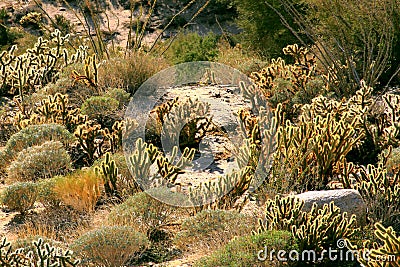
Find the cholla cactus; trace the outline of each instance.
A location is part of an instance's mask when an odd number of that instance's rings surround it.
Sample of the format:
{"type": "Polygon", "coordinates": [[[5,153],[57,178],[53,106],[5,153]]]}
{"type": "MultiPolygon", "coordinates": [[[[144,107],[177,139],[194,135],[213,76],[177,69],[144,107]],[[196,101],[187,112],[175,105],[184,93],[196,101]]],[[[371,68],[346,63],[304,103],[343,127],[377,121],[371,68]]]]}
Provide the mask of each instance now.
{"type": "MultiPolygon", "coordinates": [[[[245,193],[248,189],[252,179],[252,176],[250,168],[246,167],[238,171],[236,171],[219,178],[215,181],[210,181],[204,182],[196,186],[189,186],[189,197],[194,207],[195,213],[205,209],[230,209],[234,207],[236,203],[245,193]]],[[[240,209],[241,205],[235,206],[240,209]]],[[[245,198],[242,202],[247,202],[245,198]]]]}
{"type": "MultiPolygon", "coordinates": [[[[21,129],[33,124],[57,123],[63,125],[70,131],[74,131],[78,125],[85,123],[87,120],[87,116],[80,114],[80,108],[73,108],[69,105],[69,101],[68,96],[58,93],[53,96],[48,96],[48,98],[41,101],[41,104],[36,109],[29,112],[19,111],[16,116],[14,124],[21,129]]],[[[19,101],[16,98],[15,101],[19,101]]]]}
{"type": "Polygon", "coordinates": [[[165,156],[152,144],[148,144],[139,138],[136,142],[136,148],[132,155],[129,158],[129,167],[134,177],[135,181],[143,187],[148,188],[155,185],[157,186],[162,185],[172,185],[176,182],[177,177],[185,168],[190,166],[194,156],[194,149],[185,148],[180,158],[178,160],[177,157],[178,147],[174,147],[171,155],[165,156]],[[151,166],[156,162],[157,164],[157,173],[151,173],[151,166]],[[161,179],[158,177],[161,176],[161,179]]]}
{"type": "Polygon", "coordinates": [[[87,163],[92,164],[96,158],[101,156],[103,153],[103,146],[106,140],[104,138],[106,134],[99,124],[96,124],[92,121],[88,121],[83,124],[79,125],[75,131],[74,134],[77,139],[87,158],[87,163]]]}
{"type": "MultiPolygon", "coordinates": [[[[371,244],[371,241],[369,240],[364,241],[362,248],[358,250],[358,260],[363,266],[368,267],[400,267],[400,237],[396,236],[396,232],[394,231],[392,227],[385,228],[381,223],[375,223],[375,236],[383,243],[379,244],[375,242],[371,244]]],[[[353,245],[348,242],[348,246],[353,250],[357,250],[357,246],[353,245]]]]}
{"type": "Polygon", "coordinates": [[[325,77],[318,72],[315,56],[311,54],[309,50],[296,45],[289,45],[283,49],[284,54],[292,56],[295,60],[295,64],[286,64],[283,58],[273,59],[270,65],[258,72],[252,72],[251,77],[260,89],[266,98],[267,97],[274,108],[276,107],[278,103],[282,103],[284,111],[292,116],[297,113],[298,109],[296,104],[303,104],[327,89],[327,85],[324,81],[325,77]]]}
{"type": "Polygon", "coordinates": [[[23,267],[38,266],[48,266],[61,267],[76,266],[80,265],[80,260],[75,260],[73,256],[73,252],[69,250],[64,250],[60,248],[52,246],[45,242],[40,238],[33,242],[34,249],[27,252],[22,248],[13,251],[10,243],[4,237],[0,245],[0,262],[1,266],[10,267],[14,267],[19,266],[23,267]]]}
{"type": "Polygon", "coordinates": [[[81,82],[90,87],[97,89],[98,85],[98,64],[96,61],[96,55],[91,56],[86,59],[85,58],[85,63],[84,74],[80,75],[75,69],[72,73],[72,76],[76,82],[81,82]]]}
{"type": "Polygon", "coordinates": [[[387,171],[382,162],[377,165],[379,166],[368,165],[366,169],[362,168],[358,168],[352,172],[352,176],[343,176],[343,184],[358,190],[369,207],[369,217],[375,222],[380,221],[387,225],[391,225],[400,228],[400,203],[398,200],[400,196],[400,173],[396,173],[391,178],[387,173],[387,171]]]}
{"type": "Polygon", "coordinates": [[[265,215],[265,221],[260,220],[260,227],[257,231],[262,232],[266,230],[284,230],[291,231],[294,237],[297,238],[300,250],[306,250],[313,249],[320,252],[324,249],[328,249],[329,246],[335,245],[339,239],[352,239],[357,230],[356,226],[356,219],[354,214],[349,220],[346,213],[341,213],[339,208],[335,206],[333,202],[326,204],[322,207],[318,207],[315,202],[309,212],[302,211],[304,202],[292,196],[284,197],[276,196],[274,200],[268,200],[266,204],[265,215]]]}
{"type": "Polygon", "coordinates": [[[331,100],[321,96],[314,99],[311,104],[304,105],[296,125],[287,120],[286,123],[278,128],[277,135],[278,148],[277,155],[277,160],[281,161],[286,166],[282,172],[285,176],[284,179],[295,180],[300,190],[325,188],[332,179],[334,168],[338,162],[344,162],[346,156],[351,150],[359,145],[366,134],[363,125],[365,125],[369,102],[365,99],[372,93],[370,88],[364,87],[358,91],[358,93],[347,101],[341,101],[331,100]]]}
{"type": "Polygon", "coordinates": [[[118,169],[116,165],[114,160],[111,160],[111,158],[110,153],[106,153],[105,158],[105,160],[101,163],[100,167],[95,167],[95,170],[96,174],[100,174],[103,178],[104,185],[105,191],[108,196],[118,196],[117,183],[118,173],[118,169]]]}
{"type": "Polygon", "coordinates": [[[87,47],[80,46],[75,55],[69,55],[68,51],[64,48],[69,39],[69,35],[62,36],[59,30],[57,30],[50,35],[50,41],[39,37],[37,42],[32,49],[28,49],[23,55],[15,56],[16,45],[8,52],[4,51],[0,54],[0,88],[9,91],[13,94],[18,92],[22,101],[25,93],[33,92],[39,87],[55,80],[61,68],[76,62],[81,62],[87,58],[87,47]]]}
{"type": "Polygon", "coordinates": [[[163,146],[167,146],[167,150],[171,149],[173,144],[178,144],[179,142],[180,147],[196,147],[205,136],[210,132],[215,131],[210,114],[210,106],[203,102],[189,98],[182,102],[178,102],[173,105],[164,119],[163,129],[161,133],[161,139],[167,141],[166,145],[164,142],[163,146]]]}

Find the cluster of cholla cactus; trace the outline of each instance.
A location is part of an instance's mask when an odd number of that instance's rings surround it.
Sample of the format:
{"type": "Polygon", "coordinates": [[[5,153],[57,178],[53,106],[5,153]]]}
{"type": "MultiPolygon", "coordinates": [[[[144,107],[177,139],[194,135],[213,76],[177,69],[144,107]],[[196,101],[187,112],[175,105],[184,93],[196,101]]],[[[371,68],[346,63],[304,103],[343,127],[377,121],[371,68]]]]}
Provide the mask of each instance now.
{"type": "Polygon", "coordinates": [[[24,94],[34,92],[37,88],[55,80],[61,68],[77,62],[81,62],[87,58],[87,47],[80,47],[75,54],[69,55],[68,51],[64,48],[69,39],[69,35],[64,36],[57,30],[50,35],[51,39],[47,40],[40,37],[32,49],[28,49],[23,55],[15,56],[16,46],[12,47],[9,51],[3,51],[0,55],[0,87],[1,91],[7,91],[12,94],[18,93],[21,99],[23,99],[24,94]]]}
{"type": "Polygon", "coordinates": [[[87,120],[87,116],[81,114],[79,108],[72,108],[69,102],[68,95],[63,95],[58,93],[53,96],[49,95],[47,99],[42,100],[39,106],[32,110],[28,110],[24,109],[23,105],[20,100],[14,99],[18,107],[20,107],[18,112],[17,112],[14,124],[20,129],[27,127],[29,125],[36,124],[57,123],[63,125],[70,131],[74,131],[78,125],[85,123],[87,120]]]}
{"type": "Polygon", "coordinates": [[[159,151],[157,147],[150,143],[149,144],[145,142],[140,138],[136,141],[135,148],[131,156],[130,155],[128,164],[134,179],[143,188],[150,188],[150,187],[163,185],[170,186],[174,186],[178,175],[183,172],[185,168],[190,167],[194,156],[195,150],[186,147],[178,159],[178,147],[174,146],[170,155],[163,155],[163,153],[159,151]],[[152,172],[152,166],[156,161],[157,169],[155,173],[152,172]]]}
{"type": "Polygon", "coordinates": [[[314,98],[311,104],[307,104],[302,107],[302,111],[295,124],[286,119],[284,124],[279,126],[277,132],[277,139],[278,145],[276,154],[277,158],[284,166],[279,172],[286,177],[283,178],[294,182],[299,187],[294,190],[315,189],[325,189],[333,177],[336,164],[344,161],[346,156],[351,150],[359,145],[366,134],[364,125],[366,125],[366,116],[370,103],[369,99],[372,89],[368,87],[362,87],[353,97],[346,101],[338,101],[321,96],[314,98]]]}
{"type": "Polygon", "coordinates": [[[278,103],[282,103],[285,112],[295,113],[292,109],[296,109],[296,104],[302,104],[306,101],[311,99],[327,88],[322,74],[317,71],[316,59],[308,49],[295,44],[287,46],[283,50],[284,54],[294,57],[294,64],[286,64],[283,58],[273,59],[270,65],[258,72],[252,72],[251,77],[264,95],[268,98],[271,104],[275,107],[278,103]]]}
{"type": "Polygon", "coordinates": [[[44,241],[40,238],[37,240],[32,242],[34,248],[26,252],[24,248],[13,250],[11,244],[4,238],[0,245],[0,262],[1,266],[8,267],[13,267],[48,266],[61,267],[76,266],[80,265],[80,260],[76,260],[73,256],[72,251],[68,250],[64,250],[60,248],[52,246],[44,241]]]}
{"type": "Polygon", "coordinates": [[[321,207],[314,203],[310,211],[303,211],[304,202],[292,196],[282,197],[277,195],[274,200],[271,199],[267,201],[265,211],[265,219],[260,221],[260,226],[258,230],[260,232],[267,230],[284,230],[291,231],[293,235],[298,241],[300,250],[314,249],[318,252],[333,246],[340,239],[347,239],[351,240],[357,232],[356,221],[355,214],[348,218],[346,213],[341,213],[340,209],[332,202],[321,207]]]}
{"type": "Polygon", "coordinates": [[[104,162],[103,160],[100,166],[101,167],[95,167],[95,170],[96,174],[100,174],[103,178],[104,187],[106,192],[107,196],[118,196],[117,182],[118,174],[118,168],[116,165],[114,160],[111,160],[111,154],[106,152],[104,162]]]}
{"type": "MultiPolygon", "coordinates": [[[[189,98],[183,101],[174,103],[167,114],[163,118],[164,122],[162,131],[161,132],[161,139],[170,142],[179,143],[181,147],[185,147],[196,148],[200,142],[208,133],[216,131],[214,124],[212,122],[212,118],[210,115],[210,105],[203,102],[189,98]]],[[[167,146],[171,149],[173,144],[167,144],[167,146]]]]}
{"type": "Polygon", "coordinates": [[[384,166],[386,160],[391,151],[391,146],[387,155],[384,156],[383,162],[379,162],[377,166],[369,164],[366,168],[360,167],[356,168],[352,162],[341,164],[336,168],[341,171],[341,182],[345,188],[352,188],[358,190],[367,204],[369,209],[369,218],[375,221],[380,221],[386,225],[391,225],[397,229],[400,229],[400,203],[398,200],[400,196],[400,173],[398,172],[394,173],[394,175],[389,175],[386,168],[384,166]]]}
{"type": "Polygon", "coordinates": [[[104,138],[106,134],[105,130],[101,128],[101,125],[93,121],[86,121],[85,123],[78,126],[74,133],[74,135],[77,139],[81,148],[82,148],[86,156],[88,164],[92,164],[95,160],[97,158],[104,154],[103,148],[105,144],[106,140],[104,138]]]}
{"type": "Polygon", "coordinates": [[[203,182],[196,186],[189,186],[189,198],[194,207],[195,213],[205,209],[230,209],[234,208],[240,210],[249,198],[245,194],[249,187],[253,178],[253,176],[250,168],[246,167],[236,171],[235,171],[219,178],[214,181],[203,182]],[[245,195],[244,200],[242,197],[245,195]]]}
{"type": "Polygon", "coordinates": [[[400,267],[400,237],[396,236],[396,232],[394,231],[392,227],[385,228],[381,223],[375,223],[375,235],[381,242],[381,244],[374,242],[373,243],[369,240],[364,241],[363,248],[357,250],[357,246],[352,244],[348,241],[348,245],[353,251],[357,251],[358,255],[358,261],[366,267],[400,267]]]}

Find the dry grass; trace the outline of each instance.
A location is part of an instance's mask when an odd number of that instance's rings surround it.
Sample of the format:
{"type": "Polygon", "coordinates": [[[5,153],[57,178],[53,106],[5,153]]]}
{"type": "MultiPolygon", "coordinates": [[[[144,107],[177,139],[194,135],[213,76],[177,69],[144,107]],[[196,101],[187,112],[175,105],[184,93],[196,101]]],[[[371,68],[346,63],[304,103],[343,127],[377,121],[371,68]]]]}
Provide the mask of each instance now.
{"type": "Polygon", "coordinates": [[[56,230],[54,226],[46,223],[35,223],[31,221],[29,221],[24,224],[18,227],[16,233],[16,237],[19,239],[28,239],[32,237],[38,236],[43,237],[49,239],[56,240],[58,239],[58,235],[56,230]]]}
{"type": "Polygon", "coordinates": [[[102,181],[100,177],[96,175],[93,171],[89,170],[84,170],[75,172],[67,176],[57,179],[54,190],[62,202],[78,211],[85,212],[90,212],[94,211],[95,206],[101,195],[101,183],[102,181]]]}
{"type": "Polygon", "coordinates": [[[249,75],[253,72],[258,71],[267,65],[267,62],[262,60],[261,58],[248,52],[245,52],[239,44],[234,47],[227,43],[228,42],[220,41],[218,49],[218,56],[216,61],[234,68],[237,69],[247,75],[249,75]]]}
{"type": "Polygon", "coordinates": [[[152,56],[152,55],[138,51],[139,52],[132,52],[124,57],[120,56],[115,57],[104,63],[99,68],[99,88],[122,88],[133,95],[143,82],[158,72],[168,67],[166,60],[152,56]]]}

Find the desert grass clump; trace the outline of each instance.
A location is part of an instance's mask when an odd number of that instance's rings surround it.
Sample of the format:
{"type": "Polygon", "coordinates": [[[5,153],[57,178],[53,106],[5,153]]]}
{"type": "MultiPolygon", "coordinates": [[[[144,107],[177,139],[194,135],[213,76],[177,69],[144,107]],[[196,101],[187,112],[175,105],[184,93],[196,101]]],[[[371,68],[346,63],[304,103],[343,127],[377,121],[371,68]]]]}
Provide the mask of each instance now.
{"type": "Polygon", "coordinates": [[[204,210],[192,217],[185,220],[182,225],[182,231],[178,233],[174,240],[174,244],[180,249],[184,251],[208,251],[219,247],[227,243],[235,237],[247,235],[256,228],[256,219],[235,211],[217,210],[204,210]]]}
{"type": "Polygon", "coordinates": [[[149,242],[147,238],[144,234],[136,232],[134,228],[126,226],[106,226],[93,230],[84,234],[73,242],[71,249],[82,256],[84,264],[92,263],[97,265],[110,267],[119,266],[123,266],[132,258],[137,254],[141,253],[148,246],[149,242]]]}
{"type": "Polygon", "coordinates": [[[261,261],[258,257],[258,252],[266,248],[277,251],[282,250],[287,251],[296,250],[297,248],[296,240],[292,236],[290,232],[286,231],[267,231],[265,232],[253,235],[247,235],[234,239],[227,244],[215,251],[210,255],[202,258],[195,263],[195,266],[202,267],[207,267],[224,266],[228,267],[245,266],[262,266],[266,267],[279,266],[287,266],[288,262],[280,262],[276,259],[271,261],[269,257],[270,250],[259,254],[263,259],[267,252],[266,261],[261,261]]]}
{"type": "Polygon", "coordinates": [[[47,141],[41,145],[30,147],[19,152],[17,158],[10,165],[8,169],[8,178],[20,181],[35,181],[41,178],[51,178],[52,176],[64,174],[71,168],[71,158],[60,141],[47,141]]]}
{"type": "MultiPolygon", "coordinates": [[[[130,197],[123,203],[113,208],[109,214],[108,221],[111,225],[127,225],[132,227],[137,231],[146,234],[150,237],[153,233],[171,221],[172,215],[177,209],[162,202],[154,198],[146,192],[140,192],[130,197]]],[[[165,189],[160,188],[156,188],[157,191],[165,189]]]]}
{"type": "Polygon", "coordinates": [[[254,53],[254,54],[243,49],[242,45],[238,44],[233,46],[226,41],[220,41],[218,45],[218,55],[216,59],[217,62],[230,66],[242,72],[247,75],[249,75],[254,72],[258,71],[267,65],[266,61],[262,60],[262,58],[254,53]]]}
{"type": "Polygon", "coordinates": [[[150,54],[137,51],[129,54],[124,57],[121,56],[112,58],[100,66],[98,71],[99,73],[99,88],[124,88],[129,94],[133,95],[143,82],[158,72],[168,67],[168,65],[165,60],[159,57],[156,57],[150,54]]]}
{"type": "Polygon", "coordinates": [[[57,195],[60,200],[66,205],[71,207],[76,210],[82,212],[93,212],[97,202],[100,199],[102,190],[101,185],[103,180],[91,170],[79,170],[61,178],[58,178],[54,186],[54,191],[57,195]]]}
{"type": "Polygon", "coordinates": [[[20,212],[18,213],[24,214],[31,209],[32,209],[38,196],[37,187],[36,183],[30,182],[17,182],[7,187],[3,192],[1,196],[1,201],[3,205],[7,206],[10,210],[20,212]]]}

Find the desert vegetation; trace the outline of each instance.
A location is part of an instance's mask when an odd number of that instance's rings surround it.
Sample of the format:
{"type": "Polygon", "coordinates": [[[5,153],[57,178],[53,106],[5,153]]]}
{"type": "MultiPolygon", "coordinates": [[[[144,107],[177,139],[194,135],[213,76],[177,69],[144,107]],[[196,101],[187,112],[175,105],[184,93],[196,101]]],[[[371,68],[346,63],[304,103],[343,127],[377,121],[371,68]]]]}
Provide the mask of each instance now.
{"type": "MultiPolygon", "coordinates": [[[[0,235],[0,266],[339,266],[400,266],[400,0],[353,1],[281,0],[274,1],[238,0],[142,1],[56,0],[4,1],[0,5],[0,235]],[[151,77],[177,65],[190,67],[174,69],[174,75],[184,82],[171,89],[201,92],[221,105],[245,103],[232,113],[236,120],[238,140],[231,140],[229,127],[219,126],[211,105],[202,101],[199,94],[192,97],[163,94],[148,114],[130,114],[134,100],[160,97],[151,91],[151,77]],[[360,196],[366,208],[365,219],[341,209],[334,201],[319,206],[315,203],[308,208],[298,194],[316,191],[330,191],[352,189],[360,196]],[[219,74],[208,68],[197,78],[198,65],[184,65],[193,61],[214,62],[228,70],[237,70],[249,81],[239,80],[233,89],[220,82],[219,74]],[[316,258],[280,259],[265,252],[276,251],[315,251],[316,258]],[[215,149],[212,160],[202,173],[192,170],[206,151],[210,139],[215,149]],[[326,251],[339,248],[346,256],[350,252],[370,257],[334,258],[323,257],[326,251]],[[237,168],[222,173],[223,163],[229,166],[232,157],[237,168]],[[143,125],[143,135],[137,138],[136,134],[143,125]],[[178,141],[178,145],[168,143],[165,139],[178,141]],[[139,91],[147,82],[147,92],[139,91]]],[[[163,76],[163,81],[155,80],[155,87],[171,78],[163,76]]]]}

